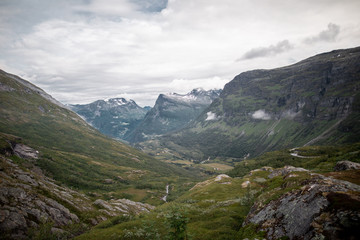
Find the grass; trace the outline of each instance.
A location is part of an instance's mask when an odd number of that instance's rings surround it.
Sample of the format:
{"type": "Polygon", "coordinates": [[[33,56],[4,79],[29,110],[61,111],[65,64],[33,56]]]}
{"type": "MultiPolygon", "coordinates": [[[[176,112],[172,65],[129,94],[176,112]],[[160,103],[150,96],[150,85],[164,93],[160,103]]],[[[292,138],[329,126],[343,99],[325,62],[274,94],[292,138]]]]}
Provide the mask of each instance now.
{"type": "Polygon", "coordinates": [[[277,168],[286,165],[291,165],[297,167],[302,167],[308,169],[312,169],[324,173],[333,171],[336,162],[346,159],[355,162],[360,162],[360,143],[351,144],[338,146],[309,146],[296,149],[300,155],[307,156],[315,156],[312,158],[300,158],[291,156],[289,150],[285,150],[270,152],[264,154],[256,158],[242,161],[232,170],[228,173],[234,177],[240,177],[246,175],[250,171],[264,166],[268,166],[277,168]]]}
{"type": "Polygon", "coordinates": [[[252,239],[265,237],[264,232],[258,231],[257,226],[252,224],[243,227],[242,225],[251,207],[255,201],[261,205],[265,205],[270,201],[278,198],[285,193],[295,189],[299,189],[311,175],[307,172],[295,172],[296,176],[285,178],[281,176],[275,177],[271,179],[268,178],[269,172],[260,170],[239,178],[225,178],[217,182],[214,178],[209,179],[200,186],[196,187],[191,190],[186,192],[175,200],[158,207],[150,213],[139,216],[129,221],[114,225],[110,223],[106,223],[107,228],[96,228],[81,236],[75,239],[85,239],[89,240],[101,237],[108,239],[116,238],[123,239],[174,239],[168,234],[173,231],[166,217],[175,208],[177,213],[186,220],[186,234],[189,239],[240,239],[247,238],[252,239]],[[247,181],[251,183],[247,186],[242,185],[247,181]],[[149,235],[144,234],[148,231],[150,231],[149,235]]]}
{"type": "Polygon", "coordinates": [[[182,168],[159,161],[144,153],[119,142],[106,137],[88,125],[72,111],[58,106],[40,96],[37,91],[28,88],[1,72],[0,77],[1,84],[8,86],[15,90],[8,92],[0,91],[0,148],[4,153],[9,146],[7,142],[21,142],[39,151],[41,155],[35,163],[48,175],[60,183],[89,195],[89,196],[98,195],[105,197],[109,196],[108,192],[112,192],[114,196],[127,196],[132,200],[144,200],[153,204],[161,204],[160,199],[167,184],[170,180],[174,184],[197,180],[193,174],[182,168]],[[128,193],[129,189],[136,189],[138,185],[149,183],[154,183],[141,190],[134,190],[128,193]],[[151,199],[159,199],[157,202],[151,199]],[[141,174],[136,172],[141,170],[141,174]]]}

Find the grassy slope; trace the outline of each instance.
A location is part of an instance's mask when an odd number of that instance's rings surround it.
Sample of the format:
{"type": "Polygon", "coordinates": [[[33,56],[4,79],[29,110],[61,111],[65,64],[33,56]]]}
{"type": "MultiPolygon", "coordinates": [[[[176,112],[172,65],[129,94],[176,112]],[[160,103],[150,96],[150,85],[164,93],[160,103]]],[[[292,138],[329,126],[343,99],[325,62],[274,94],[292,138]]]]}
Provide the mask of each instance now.
{"type": "MultiPolygon", "coordinates": [[[[249,211],[254,201],[260,202],[264,205],[272,200],[293,189],[298,189],[311,175],[307,172],[299,172],[291,178],[284,178],[280,176],[269,179],[267,171],[255,171],[248,175],[250,170],[257,168],[256,162],[261,166],[271,164],[275,167],[281,167],[288,164],[292,164],[301,167],[306,167],[325,174],[337,178],[353,182],[358,184],[359,170],[336,172],[331,172],[336,161],[345,159],[360,162],[360,144],[354,144],[341,147],[307,147],[298,149],[300,156],[318,156],[313,158],[293,158],[287,150],[268,153],[253,160],[248,160],[244,166],[249,166],[242,172],[232,170],[231,174],[234,178],[225,178],[216,182],[213,178],[204,182],[172,202],[161,206],[151,213],[131,219],[119,220],[114,219],[96,227],[89,232],[76,239],[97,239],[101,237],[105,239],[172,239],[175,228],[170,225],[175,221],[171,216],[177,215],[177,221],[183,220],[186,224],[186,232],[189,239],[233,239],[256,238],[261,239],[265,236],[260,232],[256,232],[255,226],[242,227],[242,223],[249,211]],[[252,182],[247,188],[243,185],[247,181],[252,182]]],[[[243,168],[243,164],[237,168],[243,168]]]]}
{"type": "Polygon", "coordinates": [[[105,197],[127,197],[131,199],[140,200],[155,204],[160,204],[160,197],[165,190],[165,184],[173,182],[182,182],[191,177],[189,173],[182,169],[171,166],[156,160],[141,152],[126,145],[106,137],[88,125],[72,111],[60,107],[40,96],[37,91],[24,86],[5,73],[0,71],[0,78],[2,89],[0,93],[0,132],[14,135],[20,137],[21,141],[40,152],[40,158],[36,163],[57,181],[88,193],[93,192],[96,196],[103,193],[105,197]],[[113,184],[106,183],[106,179],[113,179],[113,184]]]}
{"type": "MultiPolygon", "coordinates": [[[[204,160],[210,157],[232,157],[241,158],[250,153],[251,157],[258,156],[265,152],[305,145],[312,140],[324,134],[322,138],[312,144],[354,143],[359,141],[360,132],[359,125],[360,120],[359,109],[360,100],[359,87],[359,64],[360,48],[341,50],[318,55],[293,65],[281,68],[269,70],[257,70],[243,73],[239,75],[226,85],[219,99],[215,100],[207,110],[192,124],[186,129],[159,139],[159,145],[181,154],[183,158],[204,160]],[[267,120],[252,118],[252,114],[259,110],[263,110],[272,117],[267,120]],[[218,120],[210,121],[205,121],[209,110],[218,116],[218,120]]],[[[153,152],[156,147],[153,143],[142,143],[153,152]]]]}

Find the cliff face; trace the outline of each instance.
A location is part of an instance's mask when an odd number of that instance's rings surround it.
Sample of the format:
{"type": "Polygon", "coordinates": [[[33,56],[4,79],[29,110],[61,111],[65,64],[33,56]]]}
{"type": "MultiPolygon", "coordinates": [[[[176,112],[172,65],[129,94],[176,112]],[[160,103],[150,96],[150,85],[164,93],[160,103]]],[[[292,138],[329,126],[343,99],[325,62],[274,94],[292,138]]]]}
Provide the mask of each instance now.
{"type": "Polygon", "coordinates": [[[107,201],[99,199],[93,201],[85,195],[66,187],[59,186],[54,180],[44,175],[41,169],[34,165],[37,159],[36,150],[22,144],[14,144],[14,147],[8,145],[5,155],[0,155],[0,224],[1,238],[8,239],[29,239],[46,224],[51,227],[47,234],[60,236],[68,238],[72,236],[80,233],[91,226],[105,220],[110,217],[121,215],[139,214],[141,212],[147,212],[154,208],[150,205],[131,201],[126,199],[114,199],[107,201]],[[9,158],[12,158],[23,163],[21,167],[9,158]]]}
{"type": "Polygon", "coordinates": [[[360,48],[339,50],[315,56],[290,66],[269,70],[257,70],[241,73],[225,86],[219,98],[215,100],[200,116],[197,120],[186,129],[160,140],[166,145],[175,150],[177,144],[179,149],[184,147],[193,149],[194,155],[189,157],[206,158],[210,156],[244,157],[258,155],[264,152],[276,149],[300,146],[308,144],[316,144],[340,142],[359,142],[360,98],[359,92],[360,88],[360,48]]]}
{"type": "Polygon", "coordinates": [[[205,108],[209,106],[213,100],[219,96],[221,90],[212,90],[206,91],[202,89],[195,89],[184,95],[174,93],[170,94],[160,94],[154,106],[146,115],[144,119],[141,123],[127,139],[131,142],[141,142],[172,131],[178,130],[184,127],[199,116],[205,108]]]}
{"type": "Polygon", "coordinates": [[[122,139],[126,139],[128,136],[138,125],[141,122],[148,111],[147,107],[146,109],[139,106],[132,100],[128,101],[123,98],[114,98],[106,100],[99,100],[89,104],[83,104],[71,105],[70,108],[81,116],[90,124],[104,134],[109,136],[113,138],[122,139]]]}
{"type": "MultiPolygon", "coordinates": [[[[321,175],[312,173],[309,178],[305,179],[299,184],[299,188],[286,193],[265,205],[264,202],[269,200],[265,198],[266,194],[260,195],[255,203],[252,207],[246,219],[243,224],[243,228],[254,223],[257,227],[257,231],[263,231],[266,235],[266,239],[278,239],[286,235],[290,239],[355,239],[359,232],[358,228],[360,216],[359,208],[360,200],[359,196],[360,186],[346,181],[338,180],[321,175]]],[[[291,179],[299,176],[298,174],[290,172],[299,170],[291,170],[290,166],[270,173],[269,177],[274,177],[278,175],[291,179]]],[[[286,185],[281,187],[291,189],[291,182],[286,185]]]]}

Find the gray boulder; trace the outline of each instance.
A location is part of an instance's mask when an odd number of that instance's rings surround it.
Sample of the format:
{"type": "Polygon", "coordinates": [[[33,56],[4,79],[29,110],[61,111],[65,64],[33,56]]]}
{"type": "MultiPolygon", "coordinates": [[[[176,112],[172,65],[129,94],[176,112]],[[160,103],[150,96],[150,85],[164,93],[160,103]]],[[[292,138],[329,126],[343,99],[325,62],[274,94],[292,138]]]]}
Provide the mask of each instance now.
{"type": "Polygon", "coordinates": [[[357,163],[345,160],[346,161],[341,161],[337,162],[337,163],[334,168],[334,171],[340,171],[349,170],[353,170],[360,169],[360,163],[357,163]]]}
{"type": "Polygon", "coordinates": [[[258,226],[257,231],[266,231],[266,239],[278,239],[285,236],[291,239],[357,239],[352,237],[359,236],[360,218],[360,213],[358,207],[360,204],[360,200],[357,193],[360,191],[360,186],[344,181],[334,179],[318,174],[311,173],[311,178],[301,184],[301,188],[293,190],[284,194],[277,199],[270,202],[264,206],[259,202],[255,202],[243,224],[245,226],[251,223],[258,226]]]}

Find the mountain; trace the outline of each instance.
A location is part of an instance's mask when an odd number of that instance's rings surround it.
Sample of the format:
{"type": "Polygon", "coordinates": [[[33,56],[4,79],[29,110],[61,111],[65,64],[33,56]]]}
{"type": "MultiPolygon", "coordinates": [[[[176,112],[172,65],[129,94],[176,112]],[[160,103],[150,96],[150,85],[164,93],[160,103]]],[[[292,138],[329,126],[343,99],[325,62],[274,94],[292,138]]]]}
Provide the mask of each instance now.
{"type": "Polygon", "coordinates": [[[144,119],[141,123],[130,135],[127,140],[131,142],[139,142],[173,131],[183,128],[193,120],[197,118],[202,111],[211,104],[211,102],[219,96],[221,90],[212,90],[206,91],[200,88],[193,90],[187,94],[183,95],[174,93],[168,94],[160,94],[154,106],[146,115],[144,119]]]}
{"type": "Polygon", "coordinates": [[[93,102],[89,104],[84,104],[70,105],[70,108],[85,119],[87,122],[97,129],[102,133],[113,138],[118,139],[126,139],[129,134],[134,130],[143,119],[150,108],[143,108],[139,106],[132,100],[127,101],[126,99],[122,98],[111,98],[107,100],[100,100],[93,102]]]}
{"type": "Polygon", "coordinates": [[[156,143],[148,141],[148,146],[159,146],[181,154],[185,158],[198,160],[219,157],[228,157],[242,159],[246,157],[253,157],[272,150],[317,144],[334,144],[358,142],[360,138],[360,47],[351,49],[339,50],[317,55],[292,65],[280,68],[268,70],[255,70],[242,73],[237,76],[225,86],[219,98],[215,99],[212,103],[196,120],[180,131],[159,138],[156,143]]]}
{"type": "Polygon", "coordinates": [[[129,146],[107,137],[96,130],[89,125],[75,113],[64,107],[39,88],[16,76],[0,70],[0,133],[6,136],[15,136],[10,139],[5,138],[3,149],[13,148],[18,144],[23,144],[35,150],[38,156],[36,160],[26,161],[12,157],[16,164],[26,164],[34,164],[39,168],[49,177],[66,186],[83,192],[90,196],[98,196],[98,198],[126,198],[136,201],[141,201],[156,205],[162,203],[161,197],[165,194],[165,187],[170,182],[184,181],[186,179],[193,178],[194,174],[177,167],[168,165],[155,159],[144,153],[129,146]]]}
{"type": "Polygon", "coordinates": [[[176,187],[175,194],[190,188],[185,183],[196,181],[198,172],[191,172],[159,161],[129,146],[105,136],[89,125],[75,113],[64,106],[38,87],[16,76],[0,70],[0,223],[1,239],[65,239],[72,238],[94,225],[111,217],[125,214],[125,218],[155,208],[150,205],[158,205],[164,202],[162,198],[167,194],[166,186],[170,183],[176,187]]]}

